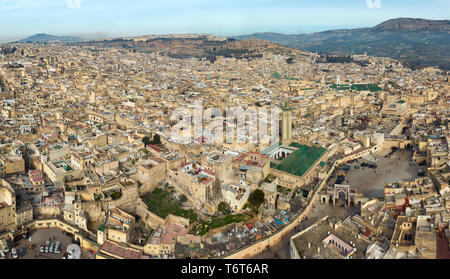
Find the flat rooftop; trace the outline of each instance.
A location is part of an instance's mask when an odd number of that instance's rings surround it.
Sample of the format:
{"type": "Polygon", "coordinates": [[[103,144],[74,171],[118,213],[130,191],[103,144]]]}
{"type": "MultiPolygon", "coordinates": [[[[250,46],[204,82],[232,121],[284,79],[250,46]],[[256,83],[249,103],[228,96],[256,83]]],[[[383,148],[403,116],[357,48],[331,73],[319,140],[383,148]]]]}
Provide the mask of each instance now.
{"type": "Polygon", "coordinates": [[[129,215],[114,208],[109,210],[109,213],[105,222],[105,226],[111,228],[125,232],[129,231],[132,220],[129,215]]]}
{"type": "Polygon", "coordinates": [[[365,252],[370,243],[356,237],[358,234],[344,225],[340,225],[337,229],[333,229],[329,222],[330,218],[322,220],[308,228],[305,232],[292,240],[301,258],[305,257],[307,259],[336,259],[343,258],[342,254],[340,255],[332,245],[325,245],[323,241],[332,236],[335,240],[337,239],[343,242],[345,247],[347,245],[355,250],[353,254],[349,255],[354,259],[360,259],[365,256],[365,252]]]}
{"type": "Polygon", "coordinates": [[[183,173],[184,173],[190,176],[195,182],[200,183],[206,184],[214,180],[216,175],[212,172],[204,168],[200,165],[196,163],[188,163],[181,166],[183,173]]]}

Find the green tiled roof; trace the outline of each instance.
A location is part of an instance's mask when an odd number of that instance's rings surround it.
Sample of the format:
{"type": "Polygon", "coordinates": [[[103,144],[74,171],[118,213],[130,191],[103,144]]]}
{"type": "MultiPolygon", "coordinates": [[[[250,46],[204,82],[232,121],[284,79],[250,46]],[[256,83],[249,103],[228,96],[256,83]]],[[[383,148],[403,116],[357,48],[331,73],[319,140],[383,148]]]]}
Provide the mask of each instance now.
{"type": "Polygon", "coordinates": [[[298,176],[303,176],[319,158],[323,155],[326,150],[325,148],[320,148],[313,146],[309,146],[303,145],[296,143],[291,143],[290,146],[299,148],[280,163],[276,168],[278,170],[292,174],[298,176]]]}
{"type": "Polygon", "coordinates": [[[106,227],[103,223],[102,226],[101,224],[98,228],[99,231],[104,231],[106,227]]]}
{"type": "Polygon", "coordinates": [[[277,79],[281,78],[281,75],[277,72],[276,72],[272,74],[271,78],[276,78],[277,79]]]}
{"type": "Polygon", "coordinates": [[[364,91],[377,92],[382,91],[384,90],[377,85],[373,84],[361,84],[343,85],[339,85],[333,84],[329,87],[331,88],[341,90],[348,90],[350,89],[360,91],[364,91]]]}

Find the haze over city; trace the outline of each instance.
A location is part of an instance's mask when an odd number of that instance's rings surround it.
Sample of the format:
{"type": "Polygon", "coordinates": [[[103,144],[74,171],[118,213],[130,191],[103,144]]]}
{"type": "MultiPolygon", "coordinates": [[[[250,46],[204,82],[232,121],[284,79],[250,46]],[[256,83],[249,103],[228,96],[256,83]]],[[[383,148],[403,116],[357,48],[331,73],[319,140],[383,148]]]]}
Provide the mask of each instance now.
{"type": "Polygon", "coordinates": [[[177,0],[173,1],[137,0],[132,1],[116,0],[46,0],[1,0],[0,5],[0,24],[7,27],[0,30],[0,42],[14,41],[38,33],[44,33],[56,35],[76,35],[89,39],[142,35],[176,33],[208,33],[225,36],[248,34],[258,32],[306,33],[343,28],[369,27],[391,18],[406,17],[433,19],[445,19],[450,9],[449,2],[444,0],[417,1],[401,0],[379,0],[380,8],[367,2],[377,3],[377,0],[323,1],[299,0],[250,0],[246,1],[230,0],[177,0]]]}
{"type": "MultiPolygon", "coordinates": [[[[404,276],[407,270],[419,271],[418,260],[412,269],[396,264],[395,259],[450,259],[450,38],[449,1],[383,0],[314,1],[274,0],[168,0],[162,1],[66,0],[0,0],[0,260],[21,264],[18,274],[24,278],[22,260],[67,260],[130,259],[152,276],[161,270],[166,278],[234,278],[279,278],[282,270],[300,274],[311,265],[315,272],[342,272],[342,260],[335,266],[321,259],[339,259],[362,265],[373,259],[384,259],[404,276]]],[[[77,268],[55,273],[56,264],[47,269],[43,265],[29,270],[63,275],[77,268]]],[[[127,273],[139,269],[117,265],[99,270],[127,273]]],[[[350,264],[344,271],[355,277],[354,270],[350,264]]],[[[433,264],[433,270],[447,267],[433,264]]]]}

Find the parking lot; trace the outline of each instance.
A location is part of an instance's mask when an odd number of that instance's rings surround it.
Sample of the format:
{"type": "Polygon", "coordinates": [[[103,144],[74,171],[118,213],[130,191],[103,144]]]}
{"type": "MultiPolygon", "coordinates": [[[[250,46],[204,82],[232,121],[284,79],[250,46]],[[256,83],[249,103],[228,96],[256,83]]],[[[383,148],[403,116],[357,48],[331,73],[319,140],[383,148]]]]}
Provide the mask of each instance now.
{"type": "MultiPolygon", "coordinates": [[[[34,230],[32,233],[31,240],[22,239],[16,243],[16,250],[20,246],[25,251],[25,255],[19,258],[22,259],[62,259],[68,245],[72,244],[72,237],[68,235],[59,229],[55,228],[48,229],[44,229],[34,230]],[[39,252],[41,244],[45,244],[46,240],[50,240],[53,244],[57,241],[61,241],[61,253],[57,254],[53,253],[43,253],[39,252]],[[34,249],[30,247],[32,244],[36,244],[34,249]],[[38,251],[39,256],[35,255],[38,251]]],[[[82,259],[91,259],[96,257],[91,253],[85,249],[82,249],[82,259]]],[[[10,254],[8,258],[13,258],[10,254]]]]}

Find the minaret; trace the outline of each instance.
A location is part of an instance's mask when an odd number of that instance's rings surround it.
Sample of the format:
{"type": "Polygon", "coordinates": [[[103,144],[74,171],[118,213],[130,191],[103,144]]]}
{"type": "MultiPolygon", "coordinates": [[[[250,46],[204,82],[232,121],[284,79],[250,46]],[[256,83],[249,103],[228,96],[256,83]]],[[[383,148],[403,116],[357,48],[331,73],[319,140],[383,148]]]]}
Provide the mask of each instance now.
{"type": "Polygon", "coordinates": [[[282,145],[286,145],[290,144],[292,136],[292,109],[288,107],[287,102],[282,110],[282,145]]]}
{"type": "Polygon", "coordinates": [[[95,103],[96,99],[96,93],[94,91],[90,91],[89,94],[89,102],[94,103],[95,103]]]}

